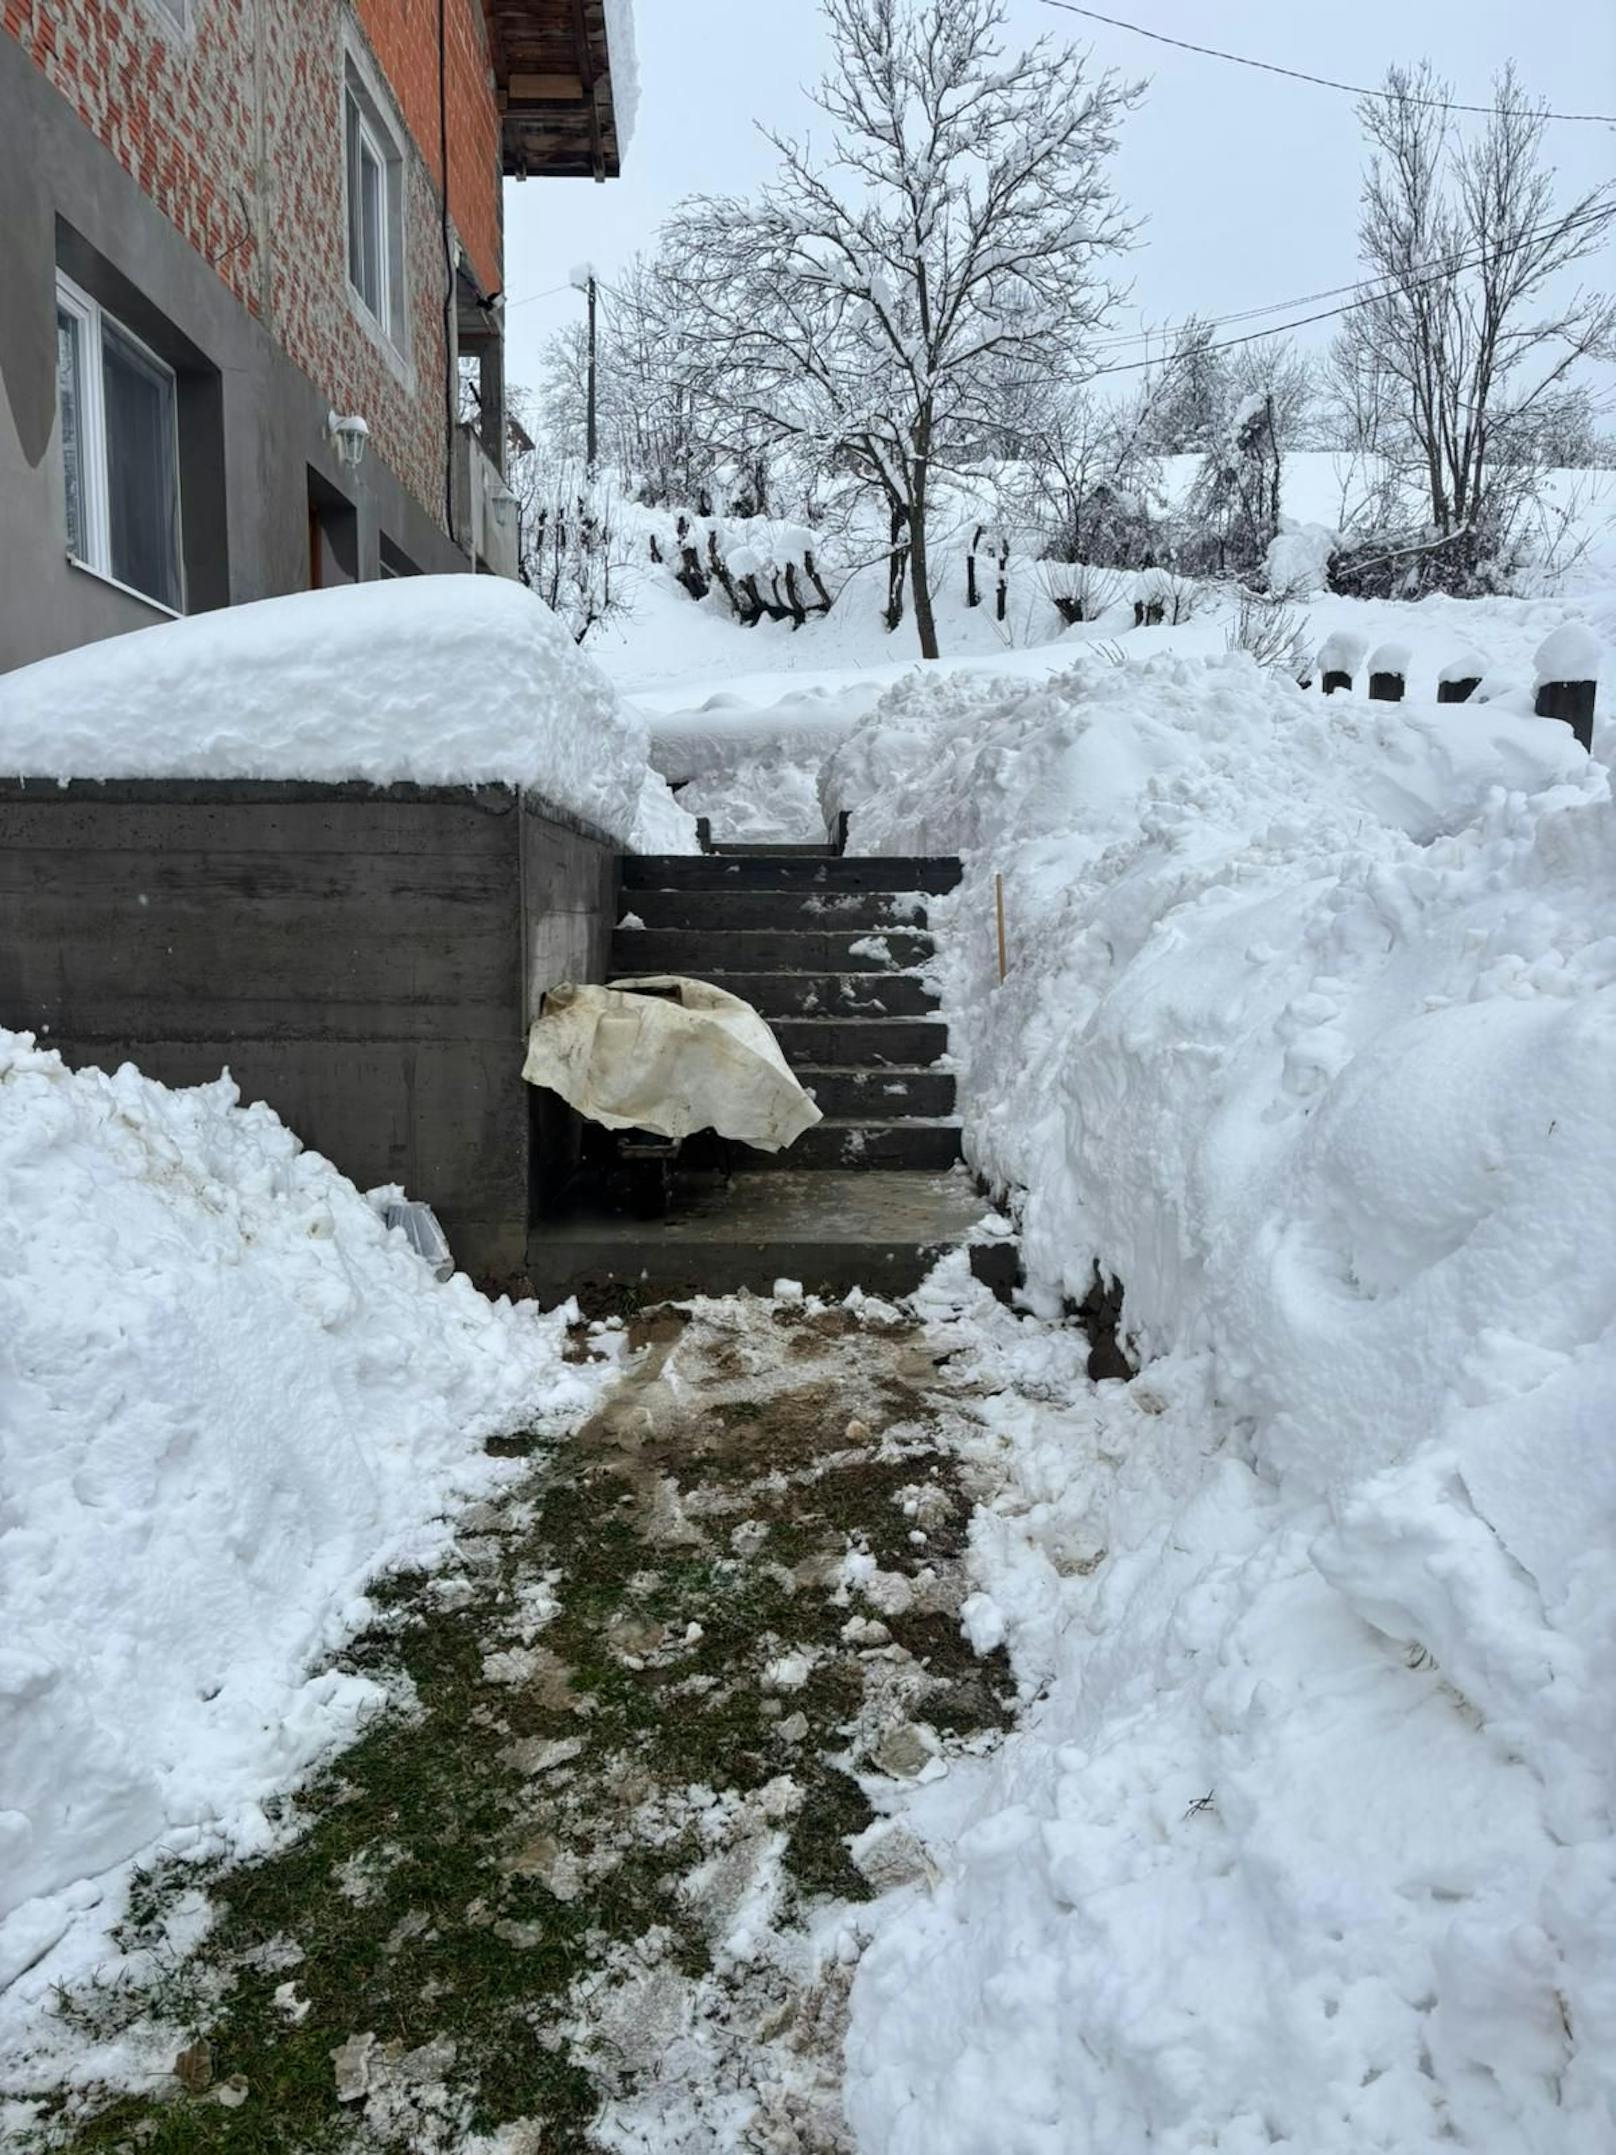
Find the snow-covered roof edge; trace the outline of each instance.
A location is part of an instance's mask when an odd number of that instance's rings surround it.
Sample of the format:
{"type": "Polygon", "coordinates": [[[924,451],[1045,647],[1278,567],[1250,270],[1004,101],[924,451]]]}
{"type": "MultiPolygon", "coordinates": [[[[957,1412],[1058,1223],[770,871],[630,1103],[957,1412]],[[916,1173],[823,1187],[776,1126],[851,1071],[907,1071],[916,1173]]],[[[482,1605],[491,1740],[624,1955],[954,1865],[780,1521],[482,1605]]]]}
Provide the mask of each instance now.
{"type": "Polygon", "coordinates": [[[626,157],[631,147],[640,99],[640,81],[633,7],[633,0],[603,0],[619,156],[620,161],[626,157]]]}

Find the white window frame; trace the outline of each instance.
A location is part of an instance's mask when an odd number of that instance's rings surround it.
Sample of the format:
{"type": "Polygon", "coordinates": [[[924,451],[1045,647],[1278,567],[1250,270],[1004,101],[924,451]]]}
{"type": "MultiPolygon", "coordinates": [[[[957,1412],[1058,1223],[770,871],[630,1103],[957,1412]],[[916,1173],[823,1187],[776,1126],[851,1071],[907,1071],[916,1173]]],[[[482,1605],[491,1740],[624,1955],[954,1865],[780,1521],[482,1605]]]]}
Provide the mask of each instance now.
{"type": "Polygon", "coordinates": [[[343,241],[346,280],[351,300],[361,316],[401,358],[405,349],[406,300],[405,165],[401,140],[358,54],[348,45],[343,52],[343,116],[342,149],[344,214],[343,241]],[[367,154],[376,165],[379,191],[378,307],[371,304],[355,274],[354,235],[363,228],[362,205],[353,198],[360,156],[367,154]]]}
{"type": "Polygon", "coordinates": [[[185,579],[178,429],[178,394],[176,372],[117,316],[108,316],[97,302],[61,270],[56,271],[56,306],[79,324],[78,437],[84,552],[75,552],[68,532],[68,561],[129,593],[166,615],[178,618],[184,607],[185,579]],[[169,382],[173,437],[171,445],[175,491],[175,574],[181,602],[178,608],[117,578],[111,560],[111,520],[103,369],[102,320],[111,319],[119,336],[169,382]]]}

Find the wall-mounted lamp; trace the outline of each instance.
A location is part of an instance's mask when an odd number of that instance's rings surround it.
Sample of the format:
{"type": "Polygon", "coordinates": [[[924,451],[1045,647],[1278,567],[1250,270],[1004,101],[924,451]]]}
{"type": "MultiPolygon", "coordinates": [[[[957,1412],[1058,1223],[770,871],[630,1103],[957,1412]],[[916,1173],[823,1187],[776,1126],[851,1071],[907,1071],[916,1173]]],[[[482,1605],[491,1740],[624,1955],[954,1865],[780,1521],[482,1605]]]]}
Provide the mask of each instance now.
{"type": "Polygon", "coordinates": [[[327,437],[335,442],[341,463],[348,468],[357,469],[363,459],[369,434],[368,422],[359,414],[341,415],[333,410],[328,413],[327,437]]]}

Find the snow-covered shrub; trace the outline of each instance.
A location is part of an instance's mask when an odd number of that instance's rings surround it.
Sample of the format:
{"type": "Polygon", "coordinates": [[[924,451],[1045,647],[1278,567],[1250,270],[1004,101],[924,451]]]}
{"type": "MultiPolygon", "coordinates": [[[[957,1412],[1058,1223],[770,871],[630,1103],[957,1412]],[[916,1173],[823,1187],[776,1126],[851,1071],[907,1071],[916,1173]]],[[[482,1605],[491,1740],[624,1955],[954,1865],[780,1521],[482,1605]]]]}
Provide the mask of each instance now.
{"type": "Polygon", "coordinates": [[[765,617],[802,626],[810,615],[829,613],[834,599],[821,565],[819,535],[801,523],[765,517],[702,518],[683,511],[669,523],[653,530],[648,540],[652,561],[667,567],[693,599],[703,600],[716,588],[743,626],[752,626],[765,617]]]}
{"type": "Polygon", "coordinates": [[[1063,622],[1069,625],[1097,621],[1123,601],[1133,580],[1117,570],[1087,563],[1044,560],[1037,565],[1037,580],[1063,622]]]}
{"type": "Polygon", "coordinates": [[[1308,670],[1307,616],[1280,597],[1241,589],[1236,617],[1226,633],[1226,649],[1245,651],[1259,667],[1279,669],[1297,680],[1308,670]]]}
{"type": "Polygon", "coordinates": [[[1243,399],[1206,455],[1190,492],[1177,558],[1182,566],[1202,575],[1250,580],[1260,571],[1279,528],[1281,465],[1272,398],[1254,394],[1243,399]]]}
{"type": "Polygon", "coordinates": [[[540,474],[524,505],[522,576],[582,644],[596,627],[627,609],[631,599],[635,550],[629,534],[621,528],[616,484],[600,473],[566,466],[540,474]]]}
{"type": "Polygon", "coordinates": [[[1263,581],[1270,595],[1289,600],[1308,598],[1328,587],[1330,559],[1340,544],[1339,533],[1318,523],[1301,524],[1282,517],[1278,531],[1269,545],[1263,567],[1263,581]]]}
{"type": "Polygon", "coordinates": [[[1136,626],[1178,626],[1188,621],[1208,603],[1211,595],[1204,584],[1171,568],[1158,567],[1142,570],[1134,583],[1133,599],[1136,626]]]}

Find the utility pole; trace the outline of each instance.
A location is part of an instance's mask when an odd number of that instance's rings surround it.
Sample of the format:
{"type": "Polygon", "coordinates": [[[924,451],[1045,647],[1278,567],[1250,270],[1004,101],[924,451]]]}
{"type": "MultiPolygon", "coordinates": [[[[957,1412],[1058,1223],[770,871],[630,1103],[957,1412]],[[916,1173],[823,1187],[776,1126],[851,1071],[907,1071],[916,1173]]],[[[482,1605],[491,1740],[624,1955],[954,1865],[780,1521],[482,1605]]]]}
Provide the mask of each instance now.
{"type": "Polygon", "coordinates": [[[592,475],[598,462],[598,419],[597,316],[597,279],[591,271],[587,285],[588,326],[587,437],[587,466],[592,475]]]}

